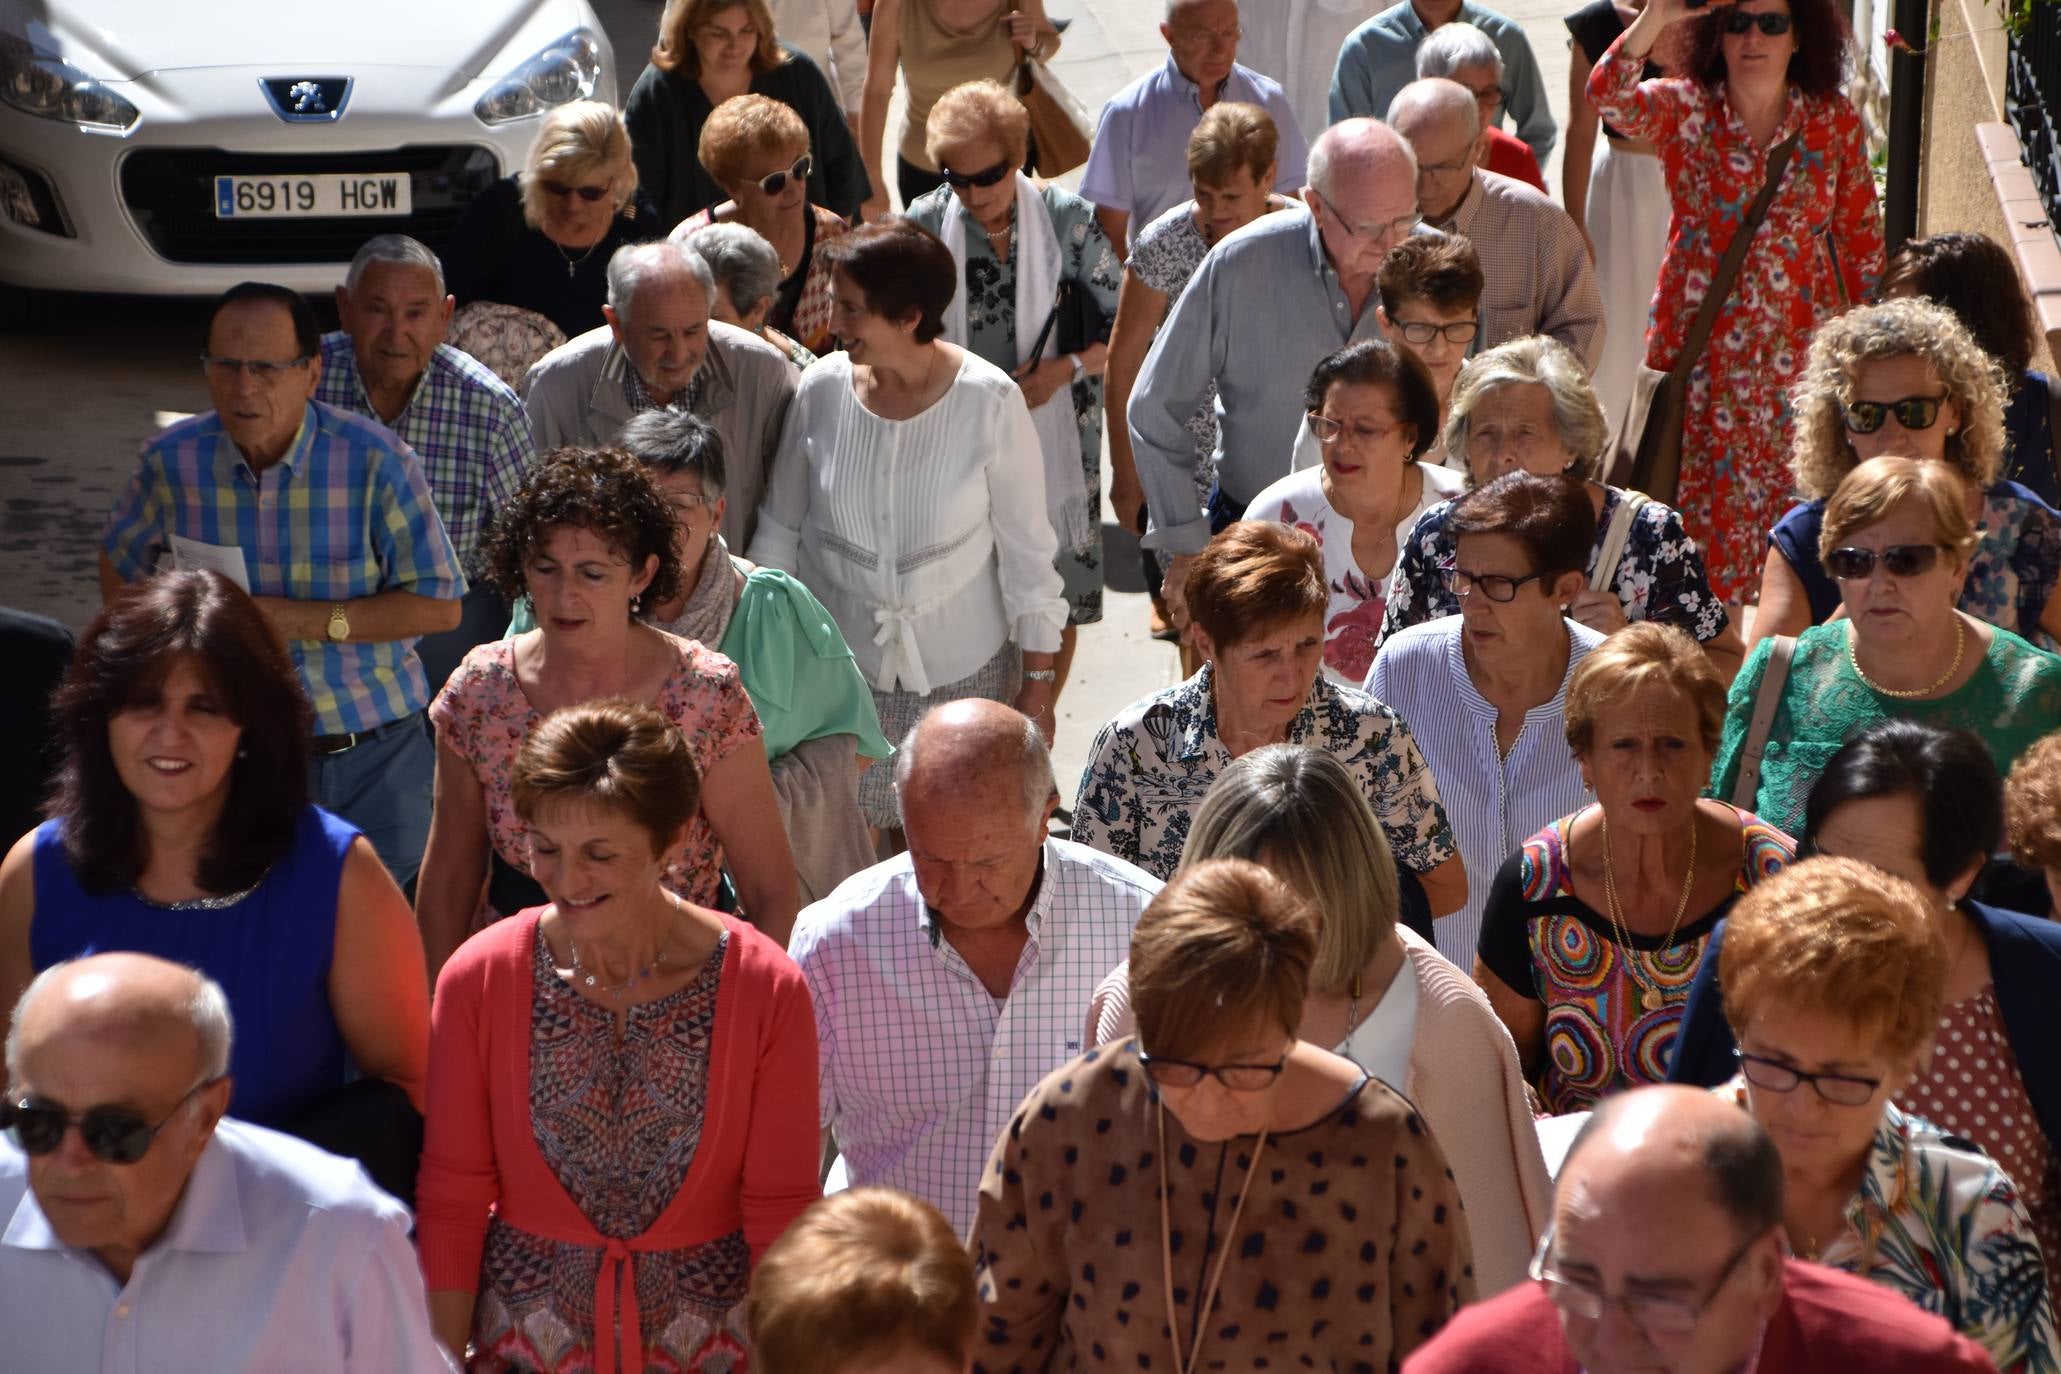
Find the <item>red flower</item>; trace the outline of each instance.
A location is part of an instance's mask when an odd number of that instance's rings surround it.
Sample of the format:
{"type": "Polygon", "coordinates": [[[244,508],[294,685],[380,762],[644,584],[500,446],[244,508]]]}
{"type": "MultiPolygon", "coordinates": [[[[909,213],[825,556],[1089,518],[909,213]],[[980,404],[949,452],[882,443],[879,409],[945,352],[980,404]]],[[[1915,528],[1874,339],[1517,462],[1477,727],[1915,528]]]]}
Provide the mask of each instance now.
{"type": "Polygon", "coordinates": [[[1385,601],[1376,595],[1331,618],[1326,627],[1325,665],[1355,685],[1363,683],[1375,657],[1375,643],[1385,612],[1385,601]]]}

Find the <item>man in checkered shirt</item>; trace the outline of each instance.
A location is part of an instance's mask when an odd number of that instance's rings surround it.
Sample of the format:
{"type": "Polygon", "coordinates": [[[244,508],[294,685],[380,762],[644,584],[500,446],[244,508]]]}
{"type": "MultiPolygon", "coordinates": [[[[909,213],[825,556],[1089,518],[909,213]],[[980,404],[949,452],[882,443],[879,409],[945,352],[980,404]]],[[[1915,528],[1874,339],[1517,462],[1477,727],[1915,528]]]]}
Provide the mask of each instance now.
{"type": "Polygon", "coordinates": [[[997,1137],[1032,1087],[1085,1049],[1087,1004],[1100,979],[1128,955],[1132,927],[1161,884],[1144,871],[1086,846],[1047,837],[1046,828],[1059,803],[1046,746],[1032,722],[1005,705],[978,699],[947,703],[926,715],[901,745],[894,766],[908,852],[854,876],[801,914],[789,946],[814,995],[819,1039],[822,1123],[835,1134],[850,1185],[892,1186],[936,1205],[963,1237],[971,1227],[982,1177],[997,1137]]]}

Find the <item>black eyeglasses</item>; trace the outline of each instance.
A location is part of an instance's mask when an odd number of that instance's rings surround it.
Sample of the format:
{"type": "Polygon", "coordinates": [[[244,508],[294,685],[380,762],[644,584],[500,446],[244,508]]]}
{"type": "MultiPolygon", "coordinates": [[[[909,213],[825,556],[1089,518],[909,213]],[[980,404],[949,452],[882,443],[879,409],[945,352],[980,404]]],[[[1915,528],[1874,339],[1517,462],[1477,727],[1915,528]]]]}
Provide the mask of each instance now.
{"type": "Polygon", "coordinates": [[[1786,1094],[1795,1090],[1801,1083],[1808,1082],[1822,1100],[1830,1104],[1851,1107],[1865,1106],[1883,1086],[1880,1079],[1828,1073],[1807,1073],[1780,1062],[1749,1054],[1735,1048],[1734,1053],[1748,1082],[1773,1092],[1786,1094]]]}
{"type": "Polygon", "coordinates": [[[1449,342],[1457,344],[1468,344],[1477,336],[1479,329],[1478,320],[1465,320],[1439,325],[1426,322],[1397,322],[1396,327],[1406,341],[1419,345],[1431,342],[1434,337],[1441,335],[1449,342]]]}
{"type": "Polygon", "coordinates": [[[1011,163],[1006,160],[981,171],[970,174],[961,174],[947,167],[941,168],[941,174],[948,185],[956,190],[974,187],[984,188],[993,186],[1010,175],[1013,169],[1011,163]]]}
{"type": "Polygon", "coordinates": [[[144,1158],[158,1134],[198,1092],[221,1079],[210,1076],[190,1088],[163,1118],[154,1124],[133,1111],[116,1107],[96,1107],[74,1116],[60,1104],[35,1097],[0,1104],[0,1127],[9,1131],[17,1146],[28,1156],[44,1156],[60,1148],[68,1128],[77,1124],[83,1142],[95,1157],[110,1164],[131,1165],[144,1158]]]}
{"type": "Polygon", "coordinates": [[[1735,35],[1745,34],[1757,25],[1762,33],[1769,37],[1776,37],[1788,33],[1792,26],[1791,15],[1779,13],[1747,13],[1735,8],[1726,13],[1720,22],[1724,33],[1735,35]]]}
{"type": "Polygon", "coordinates": [[[304,366],[311,361],[312,355],[303,355],[284,360],[251,360],[202,354],[199,358],[207,371],[225,378],[231,378],[240,373],[247,373],[259,382],[272,382],[289,370],[304,366]]]}
{"type": "Polygon", "coordinates": [[[1907,397],[1892,401],[1855,400],[1842,403],[1841,407],[1846,428],[1855,433],[1870,434],[1880,430],[1888,417],[1893,414],[1903,429],[1914,431],[1927,430],[1936,422],[1946,395],[1935,397],[1907,397]]]}
{"type": "Polygon", "coordinates": [[[1448,563],[1441,566],[1440,571],[1443,582],[1447,589],[1457,596],[1464,596],[1477,589],[1494,602],[1507,603],[1513,600],[1519,588],[1530,582],[1542,579],[1546,574],[1537,572],[1518,577],[1492,574],[1477,574],[1448,563]]]}
{"type": "Polygon", "coordinates": [[[1587,1320],[1598,1320],[1613,1306],[1621,1308],[1630,1322],[1648,1336],[1685,1336],[1693,1332],[1705,1312],[1761,1237],[1756,1234],[1738,1248],[1699,1300],[1637,1295],[1613,1297],[1563,1276],[1547,1259],[1556,1232],[1549,1224],[1527,1271],[1530,1278],[1542,1285],[1550,1301],[1568,1315],[1587,1320]]]}
{"type": "Polygon", "coordinates": [[[785,188],[790,177],[797,182],[805,182],[812,173],[813,161],[811,154],[805,153],[788,169],[774,172],[756,180],[756,184],[763,193],[769,196],[780,194],[785,188]]]}
{"type": "Polygon", "coordinates": [[[1936,567],[1941,551],[1938,546],[1929,544],[1906,544],[1889,546],[1879,551],[1854,547],[1834,549],[1824,557],[1824,567],[1838,580],[1867,580],[1879,563],[1891,576],[1902,578],[1922,575],[1936,567]]]}
{"type": "Polygon", "coordinates": [[[591,185],[573,186],[549,180],[545,180],[540,183],[543,190],[554,197],[562,200],[576,195],[583,201],[590,204],[598,202],[611,192],[612,183],[596,186],[591,185]]]}
{"type": "Polygon", "coordinates": [[[1271,1086],[1286,1067],[1286,1055],[1271,1064],[1232,1064],[1211,1066],[1191,1061],[1148,1055],[1140,1049],[1136,1055],[1149,1078],[1160,1087],[1187,1088],[1198,1086],[1205,1077],[1214,1077],[1226,1088],[1234,1092],[1257,1092],[1271,1086]]]}

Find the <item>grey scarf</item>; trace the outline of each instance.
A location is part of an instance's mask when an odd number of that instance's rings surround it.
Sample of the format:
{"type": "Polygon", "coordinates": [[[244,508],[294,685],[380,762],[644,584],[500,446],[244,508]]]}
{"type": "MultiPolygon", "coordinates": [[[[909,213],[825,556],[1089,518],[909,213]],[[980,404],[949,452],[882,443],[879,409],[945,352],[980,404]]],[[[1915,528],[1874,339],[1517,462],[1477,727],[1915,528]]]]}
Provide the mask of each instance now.
{"type": "Polygon", "coordinates": [[[678,618],[661,627],[681,637],[698,641],[713,651],[718,647],[738,602],[738,580],[725,543],[719,533],[712,533],[697,573],[695,584],[678,618]]]}

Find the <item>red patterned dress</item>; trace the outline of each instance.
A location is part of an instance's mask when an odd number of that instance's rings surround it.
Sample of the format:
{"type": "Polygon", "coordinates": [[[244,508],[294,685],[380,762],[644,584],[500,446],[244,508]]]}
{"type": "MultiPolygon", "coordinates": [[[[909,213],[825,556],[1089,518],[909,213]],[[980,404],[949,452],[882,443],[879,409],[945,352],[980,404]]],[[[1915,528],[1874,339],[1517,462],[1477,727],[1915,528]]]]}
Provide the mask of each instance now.
{"type": "Polygon", "coordinates": [[[1618,942],[1609,917],[1575,896],[1567,860],[1568,834],[1580,811],[1541,830],[1504,864],[1494,883],[1484,913],[1479,948],[1480,961],[1513,991],[1544,1004],[1544,1048],[1537,1087],[1546,1110],[1553,1115],[1589,1109],[1597,1100],[1629,1087],[1663,1082],[1690,989],[1712,931],[1740,894],[1788,864],[1795,854],[1790,838],[1750,813],[1730,807],[1740,826],[1740,868],[1731,896],[1666,938],[1632,933],[1629,949],[1618,942]],[[1646,987],[1660,991],[1661,1006],[1649,1009],[1642,1002],[1646,987]]]}
{"type": "MultiPolygon", "coordinates": [[[[1800,373],[1816,326],[1867,296],[1884,265],[1883,223],[1858,116],[1843,95],[1808,96],[1791,86],[1785,120],[1774,142],[1801,131],[1801,142],[1690,380],[1677,507],[1688,531],[1703,548],[1711,586],[1727,602],[1740,602],[1758,587],[1770,530],[1796,499],[1788,463],[1791,429],[1787,391],[1800,373]]],[[[1641,82],[1643,62],[1623,57],[1621,36],[1593,68],[1586,94],[1604,118],[1623,132],[1655,142],[1673,195],[1669,233],[1647,334],[1646,365],[1660,370],[1674,366],[1721,257],[1766,177],[1766,150],[1753,140],[1726,101],[1724,90],[1680,76],[1641,82]]]]}

